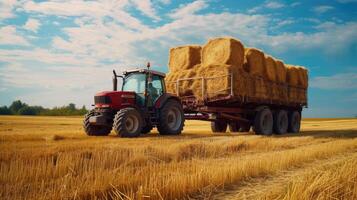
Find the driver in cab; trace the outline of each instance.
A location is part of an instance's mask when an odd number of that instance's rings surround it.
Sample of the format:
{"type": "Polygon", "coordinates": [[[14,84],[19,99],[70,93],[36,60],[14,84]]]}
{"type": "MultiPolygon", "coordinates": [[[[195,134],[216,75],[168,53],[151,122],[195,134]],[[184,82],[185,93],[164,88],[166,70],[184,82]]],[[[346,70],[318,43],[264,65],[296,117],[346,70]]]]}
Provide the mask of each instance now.
{"type": "Polygon", "coordinates": [[[153,86],[152,82],[152,78],[150,76],[148,79],[148,85],[147,89],[148,95],[148,103],[151,105],[153,105],[155,100],[158,98],[159,94],[158,89],[153,86]]]}

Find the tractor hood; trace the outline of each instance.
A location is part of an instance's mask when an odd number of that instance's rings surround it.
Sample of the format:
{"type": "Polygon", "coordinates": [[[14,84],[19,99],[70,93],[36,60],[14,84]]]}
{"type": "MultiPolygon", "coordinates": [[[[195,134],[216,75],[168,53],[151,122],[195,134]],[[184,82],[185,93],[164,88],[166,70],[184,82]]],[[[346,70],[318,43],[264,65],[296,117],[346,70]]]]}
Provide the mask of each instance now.
{"type": "Polygon", "coordinates": [[[127,106],[134,105],[136,96],[135,92],[121,91],[104,91],[102,92],[96,93],[95,98],[94,96],[95,107],[102,108],[107,108],[120,109],[127,106]]]}
{"type": "Polygon", "coordinates": [[[121,91],[104,91],[96,93],[95,97],[96,96],[113,96],[120,95],[118,96],[125,95],[133,95],[135,98],[135,92],[121,91]]]}

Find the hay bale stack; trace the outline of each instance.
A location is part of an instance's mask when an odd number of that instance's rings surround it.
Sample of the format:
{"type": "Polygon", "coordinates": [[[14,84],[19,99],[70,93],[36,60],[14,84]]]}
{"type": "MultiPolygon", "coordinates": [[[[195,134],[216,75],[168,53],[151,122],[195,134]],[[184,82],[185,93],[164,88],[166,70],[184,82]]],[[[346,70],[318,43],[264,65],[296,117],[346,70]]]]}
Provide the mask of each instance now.
{"type": "Polygon", "coordinates": [[[285,83],[286,81],[287,68],[285,67],[284,63],[280,60],[275,60],[276,64],[276,72],[277,78],[276,76],[277,82],[281,83],[285,83]]]}
{"type": "Polygon", "coordinates": [[[299,86],[299,81],[300,77],[299,70],[298,68],[292,65],[285,65],[287,66],[286,81],[292,86],[299,86]]]}
{"type": "Polygon", "coordinates": [[[275,60],[272,56],[266,55],[260,50],[253,48],[245,48],[240,41],[232,38],[216,38],[208,41],[202,48],[198,46],[185,46],[173,48],[170,51],[169,65],[170,71],[166,78],[167,91],[176,94],[179,92],[179,96],[194,96],[199,100],[203,100],[205,91],[207,98],[227,97],[233,90],[233,95],[241,99],[250,101],[259,100],[272,100],[287,103],[297,103],[306,102],[306,89],[308,86],[308,71],[304,68],[290,65],[286,65],[280,60],[275,60]],[[231,73],[233,76],[233,87],[231,84],[231,73]],[[186,79],[181,81],[177,85],[177,79],[186,79]],[[190,78],[196,78],[192,80],[186,80],[190,78]],[[201,81],[204,77],[204,82],[201,81]]]}
{"type": "Polygon", "coordinates": [[[201,63],[201,46],[198,46],[190,45],[188,46],[183,46],[172,48],[170,49],[169,62],[169,66],[170,72],[176,72],[180,70],[184,70],[191,69],[196,65],[201,63]]]}
{"type": "Polygon", "coordinates": [[[227,65],[234,66],[240,69],[243,65],[244,59],[244,47],[240,41],[232,38],[216,38],[208,41],[208,43],[203,46],[202,51],[202,64],[205,68],[206,67],[214,65],[220,66],[221,65],[227,65]]]}
{"type": "Polygon", "coordinates": [[[286,65],[287,67],[287,74],[286,78],[289,85],[289,87],[288,98],[290,102],[298,102],[299,100],[299,88],[298,90],[299,85],[299,81],[300,77],[299,70],[298,68],[292,65],[286,65]]]}
{"type": "Polygon", "coordinates": [[[265,55],[265,74],[268,79],[268,80],[272,81],[276,81],[277,77],[277,69],[275,60],[270,56],[269,55],[265,55]]]}
{"type": "Polygon", "coordinates": [[[306,89],[308,86],[308,73],[307,69],[301,66],[297,66],[299,74],[299,85],[304,88],[306,89]]]}
{"type": "Polygon", "coordinates": [[[192,78],[196,77],[196,69],[191,69],[189,70],[182,70],[179,72],[171,72],[168,74],[167,75],[165,79],[166,81],[166,87],[168,92],[170,93],[177,94],[177,87],[179,90],[179,95],[182,96],[194,95],[194,90],[193,86],[194,80],[182,80],[178,83],[177,84],[177,80],[182,79],[192,78]]]}
{"type": "Polygon", "coordinates": [[[253,48],[245,48],[244,52],[245,56],[244,63],[245,68],[251,75],[256,76],[261,76],[261,78],[264,74],[265,60],[264,53],[261,51],[257,49],[253,48]]]}
{"type": "MultiPolygon", "coordinates": [[[[205,85],[204,90],[206,93],[207,97],[211,98],[220,97],[218,96],[229,94],[230,90],[230,84],[231,80],[229,74],[235,70],[236,68],[230,65],[223,65],[211,64],[213,65],[203,66],[198,69],[197,74],[199,74],[199,77],[204,77],[205,79],[205,85]]],[[[202,97],[202,80],[198,79],[193,86],[194,87],[195,95],[202,97]]]]}

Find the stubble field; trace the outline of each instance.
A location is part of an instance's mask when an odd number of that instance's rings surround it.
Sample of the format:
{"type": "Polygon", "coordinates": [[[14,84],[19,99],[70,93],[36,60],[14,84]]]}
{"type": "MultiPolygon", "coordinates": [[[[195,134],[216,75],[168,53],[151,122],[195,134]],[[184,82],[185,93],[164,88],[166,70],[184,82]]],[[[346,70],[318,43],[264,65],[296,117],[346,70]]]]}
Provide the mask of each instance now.
{"type": "Polygon", "coordinates": [[[84,134],[81,124],[82,117],[36,117],[2,116],[0,120],[0,199],[357,199],[357,119],[305,119],[302,124],[302,133],[268,137],[245,133],[212,134],[208,122],[188,121],[181,136],[159,136],[156,132],[133,139],[115,137],[113,133],[107,137],[89,137],[84,134]]]}

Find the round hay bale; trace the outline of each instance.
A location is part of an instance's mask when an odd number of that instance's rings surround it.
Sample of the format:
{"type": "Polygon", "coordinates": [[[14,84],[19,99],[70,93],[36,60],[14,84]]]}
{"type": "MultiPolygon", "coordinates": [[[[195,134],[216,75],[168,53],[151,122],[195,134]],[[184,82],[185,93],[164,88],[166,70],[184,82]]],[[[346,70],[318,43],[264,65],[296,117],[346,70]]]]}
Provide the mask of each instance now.
{"type": "Polygon", "coordinates": [[[217,66],[224,65],[229,65],[234,66],[240,68],[243,66],[244,58],[244,47],[242,43],[240,41],[233,38],[216,38],[208,41],[208,43],[203,46],[202,53],[202,65],[206,67],[208,66],[217,65],[217,66]]]}
{"type": "Polygon", "coordinates": [[[256,76],[263,76],[264,74],[265,59],[264,54],[263,52],[257,49],[253,48],[245,48],[244,55],[245,53],[245,58],[244,62],[246,63],[245,66],[248,69],[246,69],[251,75],[256,76]]]}
{"type": "Polygon", "coordinates": [[[194,66],[200,63],[201,63],[201,46],[193,45],[189,45],[187,46],[183,46],[172,48],[170,49],[169,62],[169,67],[170,71],[174,72],[176,71],[190,69],[194,66]]]}
{"type": "Polygon", "coordinates": [[[268,80],[275,81],[276,81],[277,77],[277,69],[275,61],[271,56],[267,55],[265,57],[265,74],[268,79],[268,80]]]}
{"type": "Polygon", "coordinates": [[[285,67],[284,63],[280,60],[275,60],[276,64],[276,75],[277,81],[281,83],[285,83],[286,81],[287,68],[285,67]]]}

